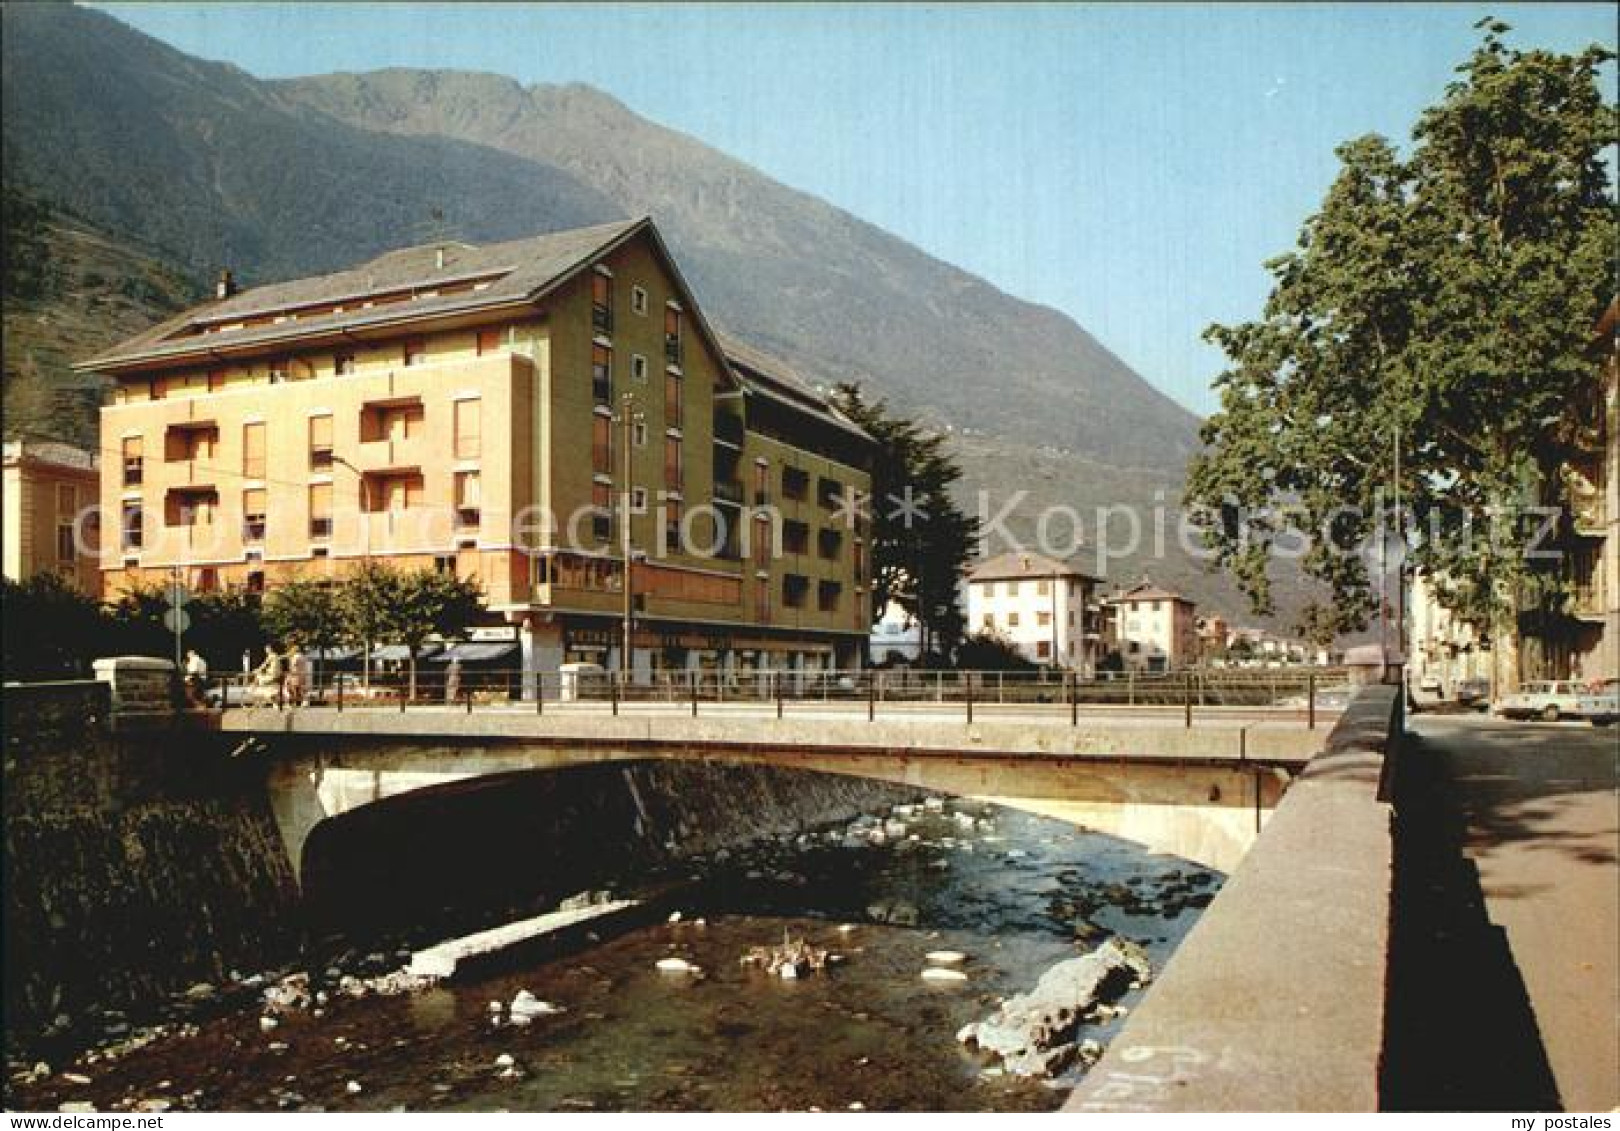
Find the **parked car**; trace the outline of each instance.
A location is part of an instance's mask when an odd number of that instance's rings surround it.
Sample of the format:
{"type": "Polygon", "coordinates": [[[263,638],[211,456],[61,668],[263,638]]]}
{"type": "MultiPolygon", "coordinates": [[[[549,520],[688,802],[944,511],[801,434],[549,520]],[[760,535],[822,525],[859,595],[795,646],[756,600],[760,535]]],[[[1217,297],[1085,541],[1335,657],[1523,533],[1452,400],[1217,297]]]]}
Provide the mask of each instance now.
{"type": "Polygon", "coordinates": [[[1505,697],[1497,704],[1496,711],[1502,717],[1512,719],[1540,718],[1545,721],[1556,721],[1563,717],[1578,717],[1583,687],[1577,680],[1532,681],[1523,685],[1519,692],[1505,697]]]}
{"type": "Polygon", "coordinates": [[[1454,689],[1455,698],[1461,705],[1474,706],[1484,710],[1487,706],[1490,694],[1490,685],[1488,680],[1480,678],[1465,678],[1458,681],[1454,689]]]}
{"type": "Polygon", "coordinates": [[[1580,697],[1575,714],[1586,719],[1595,726],[1608,726],[1620,721],[1620,680],[1610,678],[1594,689],[1590,689],[1580,697]]]}

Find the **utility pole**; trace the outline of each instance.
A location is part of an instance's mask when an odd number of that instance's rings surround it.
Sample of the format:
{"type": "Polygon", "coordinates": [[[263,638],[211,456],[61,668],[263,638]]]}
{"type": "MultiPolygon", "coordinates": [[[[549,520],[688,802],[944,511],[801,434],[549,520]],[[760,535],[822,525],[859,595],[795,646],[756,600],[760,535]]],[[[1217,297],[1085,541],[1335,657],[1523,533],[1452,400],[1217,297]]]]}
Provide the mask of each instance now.
{"type": "Polygon", "coordinates": [[[622,454],[621,464],[620,527],[623,574],[622,644],[619,666],[623,682],[627,683],[631,671],[634,613],[634,575],[631,513],[633,496],[632,473],[633,463],[632,456],[634,427],[644,419],[635,409],[633,394],[627,392],[622,396],[618,422],[620,426],[622,454]]]}

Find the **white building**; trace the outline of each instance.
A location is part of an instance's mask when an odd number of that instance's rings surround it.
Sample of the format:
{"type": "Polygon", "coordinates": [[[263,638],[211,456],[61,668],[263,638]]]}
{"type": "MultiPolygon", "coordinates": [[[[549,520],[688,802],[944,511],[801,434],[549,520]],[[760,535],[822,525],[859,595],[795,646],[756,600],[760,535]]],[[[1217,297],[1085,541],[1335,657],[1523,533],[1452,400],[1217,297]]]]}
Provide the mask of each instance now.
{"type": "Polygon", "coordinates": [[[1070,565],[1033,552],[1015,551],[982,562],[968,573],[968,632],[989,634],[1005,641],[1034,663],[1072,668],[1089,677],[1094,673],[1100,637],[1086,611],[1097,580],[1070,565]]]}
{"type": "Polygon", "coordinates": [[[1451,697],[1458,682],[1464,680],[1488,681],[1493,677],[1492,652],[1471,626],[1440,603],[1433,581],[1421,570],[1412,577],[1407,614],[1407,624],[1410,642],[1409,682],[1416,687],[1431,678],[1439,681],[1442,694],[1451,697]]]}
{"type": "Polygon", "coordinates": [[[891,602],[885,606],[882,618],[872,627],[868,648],[871,664],[876,665],[891,663],[911,664],[920,659],[922,650],[922,633],[920,624],[895,603],[891,602]]]}
{"type": "Polygon", "coordinates": [[[1127,670],[1158,672],[1180,669],[1190,665],[1197,657],[1196,605],[1193,600],[1145,581],[1112,598],[1110,603],[1114,608],[1114,629],[1122,661],[1127,670]]]}

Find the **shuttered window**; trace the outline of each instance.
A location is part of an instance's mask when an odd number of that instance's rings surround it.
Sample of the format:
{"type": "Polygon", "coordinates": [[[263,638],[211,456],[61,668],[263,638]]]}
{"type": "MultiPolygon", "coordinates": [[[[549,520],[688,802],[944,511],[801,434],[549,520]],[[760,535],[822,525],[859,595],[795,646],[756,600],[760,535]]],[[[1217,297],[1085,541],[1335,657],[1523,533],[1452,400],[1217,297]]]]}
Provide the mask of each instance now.
{"type": "Polygon", "coordinates": [[[679,437],[667,436],[665,440],[664,479],[666,488],[678,491],[682,485],[682,442],[679,437]]]}
{"type": "Polygon", "coordinates": [[[333,418],[329,414],[309,417],[309,465],[312,470],[329,470],[333,464],[333,418]]]}
{"type": "Polygon", "coordinates": [[[475,459],[480,456],[481,438],[481,399],[469,399],[454,402],[454,426],[455,430],[454,455],[456,459],[475,459]]]}
{"type": "Polygon", "coordinates": [[[260,421],[243,425],[243,476],[249,479],[263,479],[266,473],[266,425],[260,421]]]}
{"type": "Polygon", "coordinates": [[[310,538],[314,539],[325,539],[330,537],[332,532],[332,485],[326,483],[309,485],[310,538]]]}

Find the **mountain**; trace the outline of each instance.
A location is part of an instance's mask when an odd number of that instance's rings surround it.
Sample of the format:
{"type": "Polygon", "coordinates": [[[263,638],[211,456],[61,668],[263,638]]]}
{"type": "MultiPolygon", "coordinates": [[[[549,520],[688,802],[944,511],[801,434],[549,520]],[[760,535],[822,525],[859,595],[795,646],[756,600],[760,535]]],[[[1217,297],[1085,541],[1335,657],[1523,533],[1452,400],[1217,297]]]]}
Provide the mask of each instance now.
{"type": "MultiPolygon", "coordinates": [[[[988,489],[992,514],[1016,490],[1030,495],[1008,527],[1028,538],[1038,505],[1074,507],[1090,542],[1095,507],[1177,500],[1185,460],[1195,450],[1197,418],[1153,388],[1068,316],[1018,299],[823,201],[794,190],[690,137],[657,125],[589,86],[527,86],[493,75],[399,70],[265,82],[229,65],[194,59],[95,11],[63,5],[12,4],[0,7],[5,176],[101,232],[128,237],[195,281],[228,264],[248,285],[342,266],[396,246],[447,236],[478,242],[645,214],[656,218],[713,321],[741,339],[785,358],[815,383],[856,380],[900,409],[952,430],[967,474],[966,496],[988,489]]],[[[1174,548],[1162,561],[1137,555],[1109,563],[1110,577],[1130,581],[1143,571],[1233,612],[1240,607],[1228,585],[1174,548]]]]}

